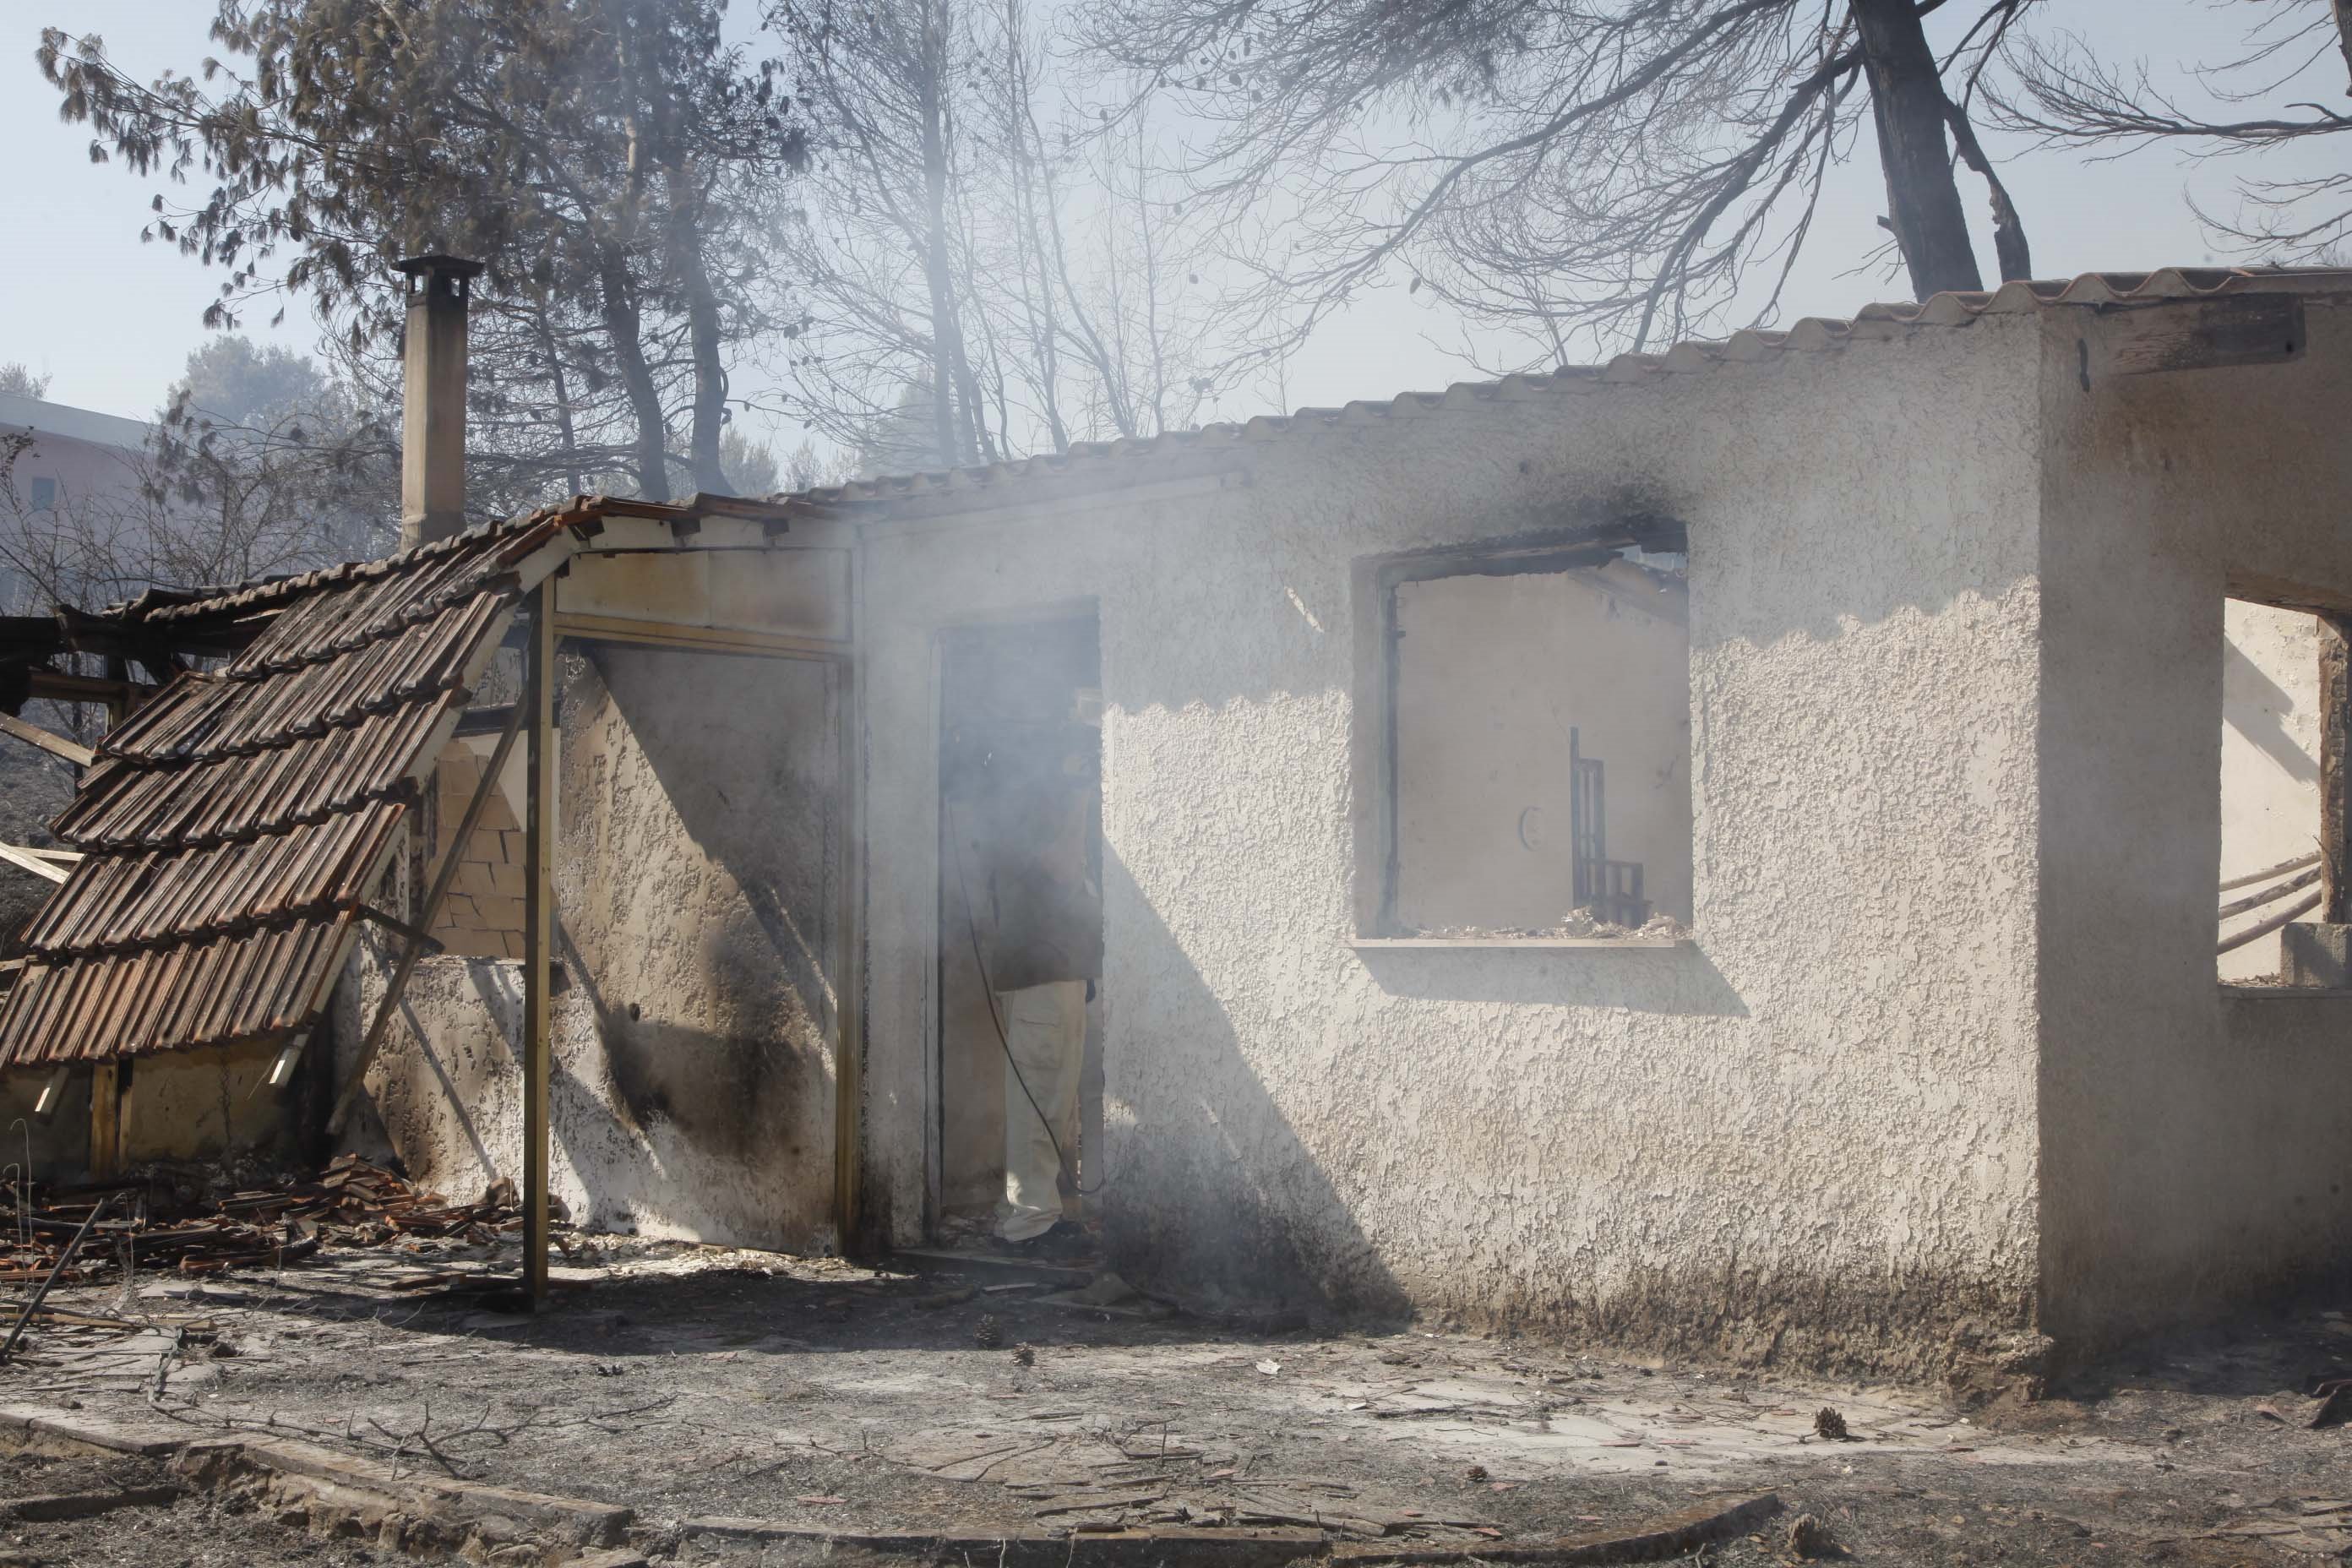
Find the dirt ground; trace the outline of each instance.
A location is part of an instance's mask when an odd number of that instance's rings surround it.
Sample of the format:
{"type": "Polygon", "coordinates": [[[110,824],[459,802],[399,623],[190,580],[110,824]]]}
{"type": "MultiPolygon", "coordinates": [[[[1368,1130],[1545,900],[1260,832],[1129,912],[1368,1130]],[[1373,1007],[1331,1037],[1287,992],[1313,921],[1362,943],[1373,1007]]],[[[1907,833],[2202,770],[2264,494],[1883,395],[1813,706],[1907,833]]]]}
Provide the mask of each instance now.
{"type": "MultiPolygon", "coordinates": [[[[1895,1563],[2274,1563],[2352,1556],[2352,1426],[2311,1430],[2306,1379],[2352,1362],[2352,1321],[2319,1308],[2148,1351],[1999,1419],[1951,1410],[1932,1391],[1850,1386],[1582,1354],[1571,1347],[1402,1331],[1252,1332],[1172,1315],[1141,1300],[1103,1310],[1068,1300],[1071,1282],[927,1261],[919,1274],[672,1244],[612,1241],[558,1272],[558,1305],[535,1318],[393,1290],[423,1269],[508,1262],[468,1248],[329,1253],[294,1269],[189,1283],[170,1276],[59,1292],[57,1306],[142,1328],[44,1328],[26,1361],[0,1372],[0,1400],[171,1421],[194,1437],[244,1431],[284,1434],[416,1469],[633,1508],[636,1546],[656,1563],[841,1563],[814,1542],[747,1538],[709,1521],[748,1518],[820,1531],[971,1533],[1136,1525],[1318,1525],[1342,1539],[1475,1554],[1777,1491],[1787,1510],[1758,1533],[1706,1549],[1718,1563],[1786,1562],[1789,1521],[1813,1514],[1848,1562],[1895,1563]],[[1823,1406],[1843,1417],[1843,1441],[1816,1430],[1823,1406]]],[[[0,1563],[342,1564],[390,1561],[358,1547],[311,1541],[197,1496],[64,1525],[0,1525],[0,1563]]],[[[8,1496],[134,1484],[132,1476],[53,1474],[10,1460],[8,1496]]]]}

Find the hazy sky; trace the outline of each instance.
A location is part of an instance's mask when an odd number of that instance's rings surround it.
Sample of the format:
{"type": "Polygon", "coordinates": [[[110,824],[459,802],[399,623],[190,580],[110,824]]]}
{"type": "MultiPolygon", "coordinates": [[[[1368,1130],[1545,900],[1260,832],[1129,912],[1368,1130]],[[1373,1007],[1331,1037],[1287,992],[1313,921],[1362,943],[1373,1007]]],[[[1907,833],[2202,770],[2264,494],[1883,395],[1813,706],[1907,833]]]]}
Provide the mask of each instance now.
{"type": "MultiPolygon", "coordinates": [[[[55,98],[30,58],[43,22],[104,36],[114,57],[145,75],[164,65],[191,69],[204,55],[210,0],[14,0],[0,26],[0,144],[10,149],[15,216],[0,252],[0,361],[21,361],[53,376],[50,398],[134,417],[151,414],[204,333],[199,318],[219,279],[167,245],[138,242],[153,182],[88,162],[86,132],[58,123],[55,98]]],[[[2216,258],[2187,205],[2190,192],[2208,206],[2231,209],[2234,180],[2255,165],[2244,158],[2193,166],[2169,148],[2097,164],[2065,153],[2035,152],[1994,141],[1991,149],[2020,206],[2041,276],[2206,262],[2216,258]]],[[[1466,374],[1461,361],[1444,351],[1459,338],[1443,314],[1395,290],[1369,299],[1328,328],[1290,370],[1286,390],[1291,404],[1325,404],[1444,384],[1466,374]]],[[[2248,15],[2270,8],[2261,0],[2047,0],[2036,14],[2040,29],[2072,29],[2143,57],[2158,78],[2176,79],[2183,64],[2230,58],[2248,15]]],[[[1782,314],[1845,316],[1873,299],[1901,296],[1882,276],[1849,273],[1878,243],[1884,189],[1865,136],[1856,160],[1837,177],[1782,314]]],[[[2273,98],[2346,101],[2340,57],[2273,98]]],[[[299,306],[277,338],[307,350],[316,330],[299,306]]],[[[1980,183],[1963,174],[1972,220],[1979,217],[1980,183]]],[[[767,432],[781,449],[796,445],[800,432],[788,426],[767,432]]],[[[2313,143],[2301,166],[2325,170],[2324,143],[2313,143]]],[[[2274,158],[2264,173],[2291,172],[2274,158]]],[[[247,329],[268,337],[265,321],[247,329]]]]}

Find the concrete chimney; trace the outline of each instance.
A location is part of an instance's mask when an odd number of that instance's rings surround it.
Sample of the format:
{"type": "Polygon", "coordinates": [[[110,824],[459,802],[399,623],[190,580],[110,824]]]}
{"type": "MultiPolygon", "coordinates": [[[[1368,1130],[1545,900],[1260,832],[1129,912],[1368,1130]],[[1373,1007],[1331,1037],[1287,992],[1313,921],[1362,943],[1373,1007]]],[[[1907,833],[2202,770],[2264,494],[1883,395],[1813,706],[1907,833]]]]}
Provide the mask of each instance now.
{"type": "Polygon", "coordinates": [[[407,258],[394,264],[407,277],[404,352],[401,547],[404,549],[454,535],[464,530],[467,334],[467,310],[471,280],[485,270],[484,263],[437,254],[407,258]]]}

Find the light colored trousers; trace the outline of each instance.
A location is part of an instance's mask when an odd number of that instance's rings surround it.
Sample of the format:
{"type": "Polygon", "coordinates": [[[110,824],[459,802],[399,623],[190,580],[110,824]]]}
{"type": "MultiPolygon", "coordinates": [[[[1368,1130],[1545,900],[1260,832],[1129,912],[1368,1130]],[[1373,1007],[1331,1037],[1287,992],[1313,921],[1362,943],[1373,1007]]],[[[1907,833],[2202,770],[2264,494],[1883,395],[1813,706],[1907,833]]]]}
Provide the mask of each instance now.
{"type": "Polygon", "coordinates": [[[1004,1240],[1017,1242],[1042,1235],[1065,1215],[1057,1179],[1062,1166],[1055,1144],[1075,1152],[1077,1108],[1087,1023],[1087,982],[1067,980],[998,994],[1010,1053],[1005,1079],[1005,1178],[1003,1212],[998,1232],[1004,1240]],[[1038,1113],[1051,1119],[1051,1134],[1038,1113]]]}

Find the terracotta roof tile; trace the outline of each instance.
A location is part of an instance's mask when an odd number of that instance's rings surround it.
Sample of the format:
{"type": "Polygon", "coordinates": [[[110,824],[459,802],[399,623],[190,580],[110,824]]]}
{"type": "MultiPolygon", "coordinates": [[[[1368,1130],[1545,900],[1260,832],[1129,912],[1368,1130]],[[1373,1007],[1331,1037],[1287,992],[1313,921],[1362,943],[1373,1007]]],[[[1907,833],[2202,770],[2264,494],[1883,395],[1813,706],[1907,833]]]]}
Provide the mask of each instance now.
{"type": "MultiPolygon", "coordinates": [[[[322,1005],[368,890],[382,872],[415,797],[415,781],[447,734],[520,593],[515,551],[545,543],[561,522],[541,516],[393,556],[225,595],[239,611],[267,605],[278,616],[245,651],[215,671],[185,674],[107,737],[54,831],[86,855],[26,931],[26,963],[0,1007],[0,1067],[93,1058],[275,1037],[309,1026],[322,1005]]],[[[203,604],[178,601],[147,609],[157,616],[205,612],[203,604]]]]}

